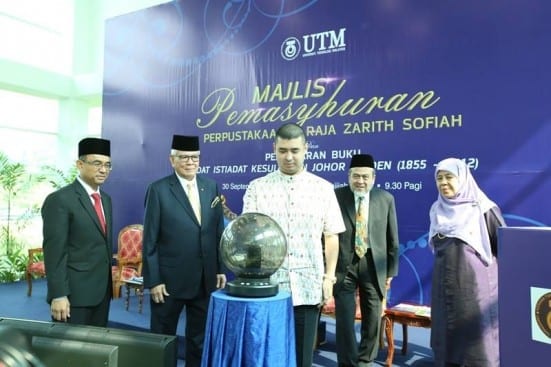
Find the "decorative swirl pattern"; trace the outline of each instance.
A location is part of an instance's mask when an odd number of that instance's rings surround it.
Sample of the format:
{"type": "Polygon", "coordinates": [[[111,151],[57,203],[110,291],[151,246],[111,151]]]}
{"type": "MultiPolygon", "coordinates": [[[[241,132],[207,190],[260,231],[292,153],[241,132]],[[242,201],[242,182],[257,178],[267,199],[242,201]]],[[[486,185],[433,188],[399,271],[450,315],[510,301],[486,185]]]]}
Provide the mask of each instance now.
{"type": "MultiPolygon", "coordinates": [[[[250,53],[267,43],[284,18],[297,15],[314,5],[320,0],[294,1],[229,0],[222,4],[218,1],[207,0],[200,9],[191,8],[195,5],[182,1],[175,1],[110,20],[107,27],[104,80],[109,82],[104,87],[104,95],[119,95],[130,91],[139,86],[161,89],[170,88],[181,84],[197,74],[206,63],[223,54],[229,58],[250,53]],[[197,20],[192,14],[203,14],[202,19],[197,20]]],[[[230,60],[217,60],[222,64],[230,60]]]]}

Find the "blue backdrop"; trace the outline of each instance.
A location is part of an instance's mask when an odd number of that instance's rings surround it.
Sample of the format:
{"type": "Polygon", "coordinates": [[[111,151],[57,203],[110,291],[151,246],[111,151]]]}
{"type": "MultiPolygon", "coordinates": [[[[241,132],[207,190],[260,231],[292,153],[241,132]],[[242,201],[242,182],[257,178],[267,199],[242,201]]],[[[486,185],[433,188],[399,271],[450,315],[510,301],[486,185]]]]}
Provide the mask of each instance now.
{"type": "Polygon", "coordinates": [[[551,3],[545,0],[385,1],[271,0],[175,1],[108,20],[106,26],[103,109],[103,136],[112,140],[112,157],[116,167],[105,187],[114,199],[115,231],[130,223],[142,223],[145,188],[150,182],[170,173],[169,156],[172,134],[201,135],[201,172],[217,179],[233,211],[240,212],[247,182],[276,168],[272,145],[275,130],[284,122],[298,123],[306,129],[310,146],[307,169],[339,185],[346,183],[348,160],[353,153],[371,153],[377,161],[377,185],[395,194],[401,241],[400,273],[394,282],[388,302],[429,302],[432,255],[427,245],[428,211],[437,194],[433,177],[434,164],[449,156],[466,159],[484,192],[500,205],[510,226],[541,226],[551,224],[550,198],[551,84],[551,3]]]}

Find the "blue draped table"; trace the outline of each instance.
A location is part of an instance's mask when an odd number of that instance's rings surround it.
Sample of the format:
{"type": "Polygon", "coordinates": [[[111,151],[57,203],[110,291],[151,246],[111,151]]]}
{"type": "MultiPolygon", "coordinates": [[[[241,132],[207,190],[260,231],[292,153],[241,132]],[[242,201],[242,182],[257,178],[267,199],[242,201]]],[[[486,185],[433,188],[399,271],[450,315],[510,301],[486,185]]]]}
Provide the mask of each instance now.
{"type": "Polygon", "coordinates": [[[293,309],[290,293],[281,291],[276,296],[261,298],[245,298],[231,296],[222,290],[213,293],[210,300],[202,360],[202,367],[251,367],[296,366],[294,322],[293,309]]]}

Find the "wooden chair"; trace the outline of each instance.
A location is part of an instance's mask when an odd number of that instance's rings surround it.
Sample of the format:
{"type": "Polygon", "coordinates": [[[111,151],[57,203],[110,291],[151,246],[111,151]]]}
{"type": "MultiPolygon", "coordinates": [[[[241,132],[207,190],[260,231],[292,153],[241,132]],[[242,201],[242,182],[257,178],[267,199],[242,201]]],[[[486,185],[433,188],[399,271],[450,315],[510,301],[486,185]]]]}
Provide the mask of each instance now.
{"type": "Polygon", "coordinates": [[[32,248],[28,250],[28,260],[26,268],[26,276],[28,287],[27,295],[29,298],[32,294],[32,282],[33,278],[38,277],[45,277],[46,275],[45,267],[43,259],[43,248],[32,248]]]}
{"type": "Polygon", "coordinates": [[[394,348],[394,324],[399,322],[402,326],[403,341],[401,351],[402,355],[407,355],[408,335],[408,326],[420,327],[427,328],[431,328],[431,310],[429,306],[405,303],[401,303],[385,310],[382,319],[382,326],[380,343],[380,347],[383,348],[383,331],[386,336],[388,348],[387,358],[385,362],[385,366],[393,366],[394,348]]]}
{"type": "Polygon", "coordinates": [[[115,258],[117,264],[112,267],[113,289],[113,298],[119,298],[121,287],[126,281],[131,279],[134,277],[140,277],[142,270],[142,251],[143,225],[139,224],[131,224],[121,229],[118,236],[118,243],[117,254],[115,258]]]}

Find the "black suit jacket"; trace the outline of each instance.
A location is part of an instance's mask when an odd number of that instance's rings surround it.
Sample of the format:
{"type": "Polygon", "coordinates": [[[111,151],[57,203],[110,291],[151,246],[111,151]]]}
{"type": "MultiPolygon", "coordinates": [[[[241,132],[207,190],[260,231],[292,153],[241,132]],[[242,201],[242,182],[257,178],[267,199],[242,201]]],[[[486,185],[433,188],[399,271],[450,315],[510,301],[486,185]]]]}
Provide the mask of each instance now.
{"type": "MultiPolygon", "coordinates": [[[[398,274],[399,260],[399,245],[397,221],[394,197],[387,191],[374,187],[370,190],[369,195],[368,244],[371,249],[378,281],[377,283],[381,298],[385,296],[385,283],[387,277],[393,277],[398,274]]],[[[343,280],[355,256],[355,215],[356,211],[354,195],[349,186],[345,186],[336,189],[335,191],[347,231],[339,234],[339,254],[336,270],[337,280],[343,280]]]]}
{"type": "Polygon", "coordinates": [[[103,191],[100,191],[108,233],[103,233],[96,213],[90,197],[80,182],[76,181],[48,195],[43,204],[41,211],[43,222],[43,247],[48,289],[47,294],[47,301],[51,302],[53,298],[68,296],[72,306],[80,307],[97,305],[104,299],[105,295],[111,288],[112,232],[112,206],[110,196],[103,191]]]}
{"type": "Polygon", "coordinates": [[[176,175],[172,174],[151,184],[147,189],[144,223],[143,254],[143,274],[145,288],[151,288],[162,283],[166,285],[169,295],[179,299],[191,299],[197,296],[202,289],[206,296],[216,289],[216,274],[224,273],[219,250],[219,244],[224,227],[222,206],[220,201],[212,208],[213,201],[219,194],[216,182],[199,174],[196,179],[199,193],[201,209],[201,226],[196,219],[190,202],[176,175]]]}

